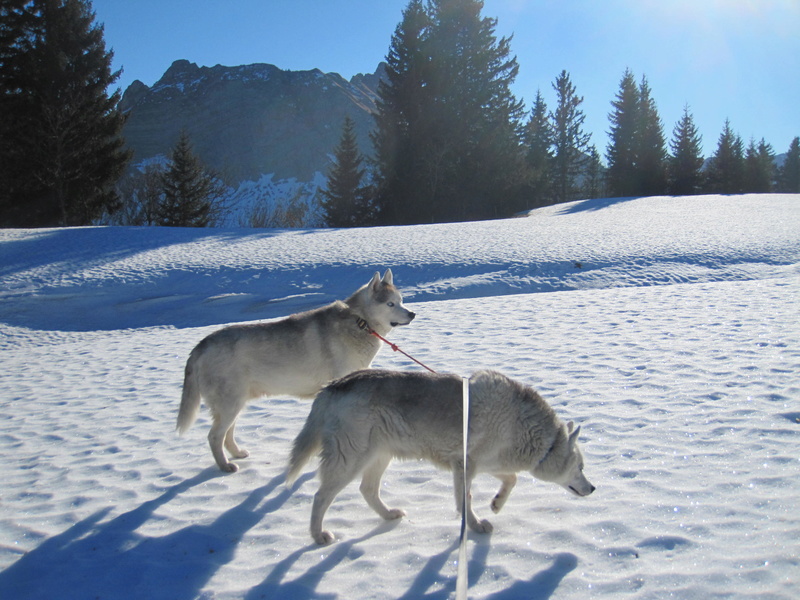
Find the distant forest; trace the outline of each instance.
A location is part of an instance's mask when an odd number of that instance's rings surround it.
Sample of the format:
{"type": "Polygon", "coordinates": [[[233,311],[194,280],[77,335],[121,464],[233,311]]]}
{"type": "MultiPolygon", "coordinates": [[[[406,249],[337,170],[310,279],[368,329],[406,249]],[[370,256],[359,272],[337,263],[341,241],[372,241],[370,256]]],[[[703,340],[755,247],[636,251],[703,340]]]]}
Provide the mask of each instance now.
{"type": "MultiPolygon", "coordinates": [[[[555,76],[556,105],[548,108],[540,91],[528,111],[510,91],[520,68],[510,51],[510,39],[495,36],[497,20],[481,16],[481,0],[410,0],[390,41],[385,79],[380,82],[369,160],[357,146],[352,122],[345,120],[321,203],[330,227],[429,223],[505,217],[529,209],[587,197],[800,192],[800,138],[795,137],[778,168],[773,147],[763,139],[744,143],[727,120],[709,159],[702,156],[702,142],[688,105],[668,138],[647,78],[626,70],[611,105],[609,145],[598,151],[584,127],[583,101],[566,70],[555,76]]],[[[150,168],[135,178],[122,178],[130,159],[121,133],[125,118],[119,108],[120,92],[108,93],[120,74],[111,70],[111,57],[89,0],[0,0],[0,227],[87,225],[114,214],[124,214],[129,222],[182,226],[210,226],[224,209],[224,191],[218,179],[192,153],[190,140],[182,136],[166,165],[150,168]]],[[[299,218],[288,211],[286,218],[295,224],[299,218]]]]}

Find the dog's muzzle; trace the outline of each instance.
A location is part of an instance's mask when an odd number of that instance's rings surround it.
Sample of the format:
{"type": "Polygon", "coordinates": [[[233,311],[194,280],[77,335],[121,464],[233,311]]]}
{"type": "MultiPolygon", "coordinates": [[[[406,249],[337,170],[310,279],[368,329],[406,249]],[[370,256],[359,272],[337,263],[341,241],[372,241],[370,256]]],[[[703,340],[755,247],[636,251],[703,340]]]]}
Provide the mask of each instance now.
{"type": "Polygon", "coordinates": [[[415,317],[416,316],[414,312],[409,311],[408,316],[409,316],[408,321],[404,322],[405,323],[395,322],[390,322],[391,327],[395,327],[402,326],[410,324],[411,322],[415,317]]]}

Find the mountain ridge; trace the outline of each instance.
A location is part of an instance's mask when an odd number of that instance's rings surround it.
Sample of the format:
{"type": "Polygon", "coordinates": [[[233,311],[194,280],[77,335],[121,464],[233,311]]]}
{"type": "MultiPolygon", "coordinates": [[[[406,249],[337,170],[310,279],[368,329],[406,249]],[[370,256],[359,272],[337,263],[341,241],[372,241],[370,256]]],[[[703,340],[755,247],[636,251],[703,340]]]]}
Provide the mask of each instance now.
{"type": "Polygon", "coordinates": [[[120,107],[129,116],[122,133],[127,145],[134,152],[133,165],[168,154],[182,130],[188,132],[196,154],[234,188],[244,181],[254,181],[269,173],[277,179],[313,180],[317,173],[326,173],[330,165],[330,156],[340,138],[345,115],[354,120],[361,153],[370,154],[369,133],[373,126],[378,84],[384,71],[382,62],[372,74],[357,74],[348,81],[336,73],[324,73],[318,69],[307,71],[287,71],[267,63],[233,66],[201,67],[187,60],[175,60],[153,87],[136,80],[124,92],[120,107]]]}

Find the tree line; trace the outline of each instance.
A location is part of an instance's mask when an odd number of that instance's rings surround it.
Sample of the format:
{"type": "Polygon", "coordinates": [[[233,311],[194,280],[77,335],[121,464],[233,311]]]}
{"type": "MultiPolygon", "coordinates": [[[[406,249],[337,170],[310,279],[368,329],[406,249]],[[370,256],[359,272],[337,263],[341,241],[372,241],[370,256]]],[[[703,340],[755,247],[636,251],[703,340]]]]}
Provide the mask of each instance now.
{"type": "Polygon", "coordinates": [[[676,194],[770,192],[800,192],[800,138],[793,139],[782,168],[776,169],[774,149],[764,139],[745,145],[726,119],[715,153],[706,161],[702,155],[702,142],[688,105],[673,130],[668,149],[663,123],[646,76],[638,80],[629,69],[624,73],[609,116],[609,142],[605,150],[605,164],[584,125],[583,100],[565,69],[552,82],[557,104],[550,110],[539,90],[528,114],[509,90],[519,69],[510,52],[510,39],[495,36],[496,19],[481,17],[483,3],[478,0],[411,0],[393,36],[387,60],[387,76],[379,88],[373,143],[374,158],[367,162],[345,127],[330,170],[324,207],[332,226],[418,223],[493,218],[536,207],[588,197],[676,194]]]}
{"type": "MultiPolygon", "coordinates": [[[[707,161],[702,158],[702,143],[687,105],[667,147],[664,129],[647,79],[625,71],[610,114],[610,142],[604,150],[605,164],[584,126],[583,100],[565,69],[553,81],[556,105],[548,108],[540,91],[528,112],[510,90],[520,68],[510,51],[510,38],[495,36],[497,20],[483,17],[481,0],[410,0],[390,41],[385,79],[380,82],[369,159],[359,150],[351,120],[345,120],[321,204],[331,226],[425,223],[496,218],[527,209],[586,197],[783,191],[800,193],[800,139],[794,138],[782,168],[775,171],[773,148],[763,140],[745,145],[727,120],[714,153],[707,161]]],[[[218,177],[199,162],[185,133],[176,143],[167,162],[127,171],[131,153],[124,146],[119,90],[107,93],[121,73],[111,71],[112,52],[107,50],[89,0],[0,0],[0,226],[56,226],[89,224],[111,214],[130,224],[208,226],[217,222],[226,192],[218,177]]]]}

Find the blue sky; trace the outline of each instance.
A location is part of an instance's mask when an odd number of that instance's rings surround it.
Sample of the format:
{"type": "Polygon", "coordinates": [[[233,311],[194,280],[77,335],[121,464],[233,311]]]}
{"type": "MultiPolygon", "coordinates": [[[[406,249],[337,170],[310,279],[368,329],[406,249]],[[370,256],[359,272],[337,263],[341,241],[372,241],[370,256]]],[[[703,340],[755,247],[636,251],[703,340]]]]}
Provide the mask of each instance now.
{"type": "MultiPolygon", "coordinates": [[[[800,132],[800,0],[485,0],[483,15],[498,18],[497,35],[514,35],[511,45],[520,67],[513,92],[529,106],[540,88],[551,110],[556,102],[551,84],[562,69],[566,69],[584,102],[585,126],[601,154],[605,155],[611,105],[626,67],[639,78],[646,74],[669,138],[687,103],[702,136],[704,155],[713,154],[726,117],[744,140],[765,138],[780,155],[800,132]]],[[[357,73],[372,72],[384,57],[408,0],[93,0],[98,22],[104,23],[106,45],[114,50],[114,67],[125,69],[118,84],[124,89],[136,78],[151,86],[176,59],[187,59],[202,66],[269,63],[288,70],[322,69],[348,78],[357,73]]]]}

